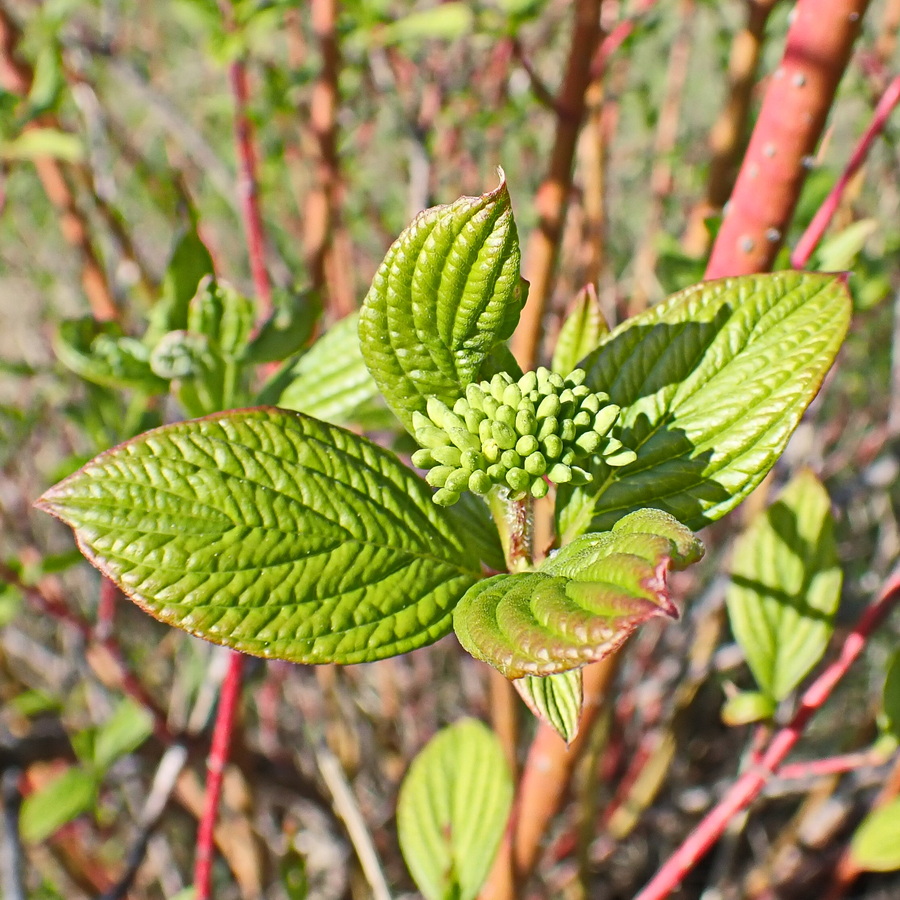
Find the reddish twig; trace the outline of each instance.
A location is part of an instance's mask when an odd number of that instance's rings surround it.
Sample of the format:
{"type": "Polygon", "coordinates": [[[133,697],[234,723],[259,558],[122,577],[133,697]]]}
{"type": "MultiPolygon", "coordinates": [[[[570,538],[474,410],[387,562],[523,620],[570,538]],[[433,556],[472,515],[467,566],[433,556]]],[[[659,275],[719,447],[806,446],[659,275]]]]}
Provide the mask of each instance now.
{"type": "Polygon", "coordinates": [[[195,900],[211,900],[211,876],[214,853],[214,832],[222,786],[224,772],[230,749],[241,688],[243,656],[230,650],[229,664],[222,686],[208,761],[205,800],[202,817],[199,822],[194,867],[195,900]]]}
{"type": "Polygon", "coordinates": [[[734,36],[728,62],[728,93],[722,108],[709,133],[710,163],[705,197],[691,212],[683,243],[685,250],[692,256],[701,257],[709,250],[710,232],[706,221],[708,217],[719,214],[731,194],[744,150],[751,113],[751,102],[757,81],[757,73],[764,45],[766,27],[771,11],[779,0],[750,0],[745,4],[746,22],[734,36]]]}
{"type": "Polygon", "coordinates": [[[634,13],[631,17],[616,24],[601,41],[591,62],[590,71],[591,79],[599,79],[605,71],[608,61],[631,35],[641,20],[656,4],[658,0],[642,0],[636,6],[634,13]]]}
{"type": "Polygon", "coordinates": [[[707,279],[767,271],[774,261],[792,217],[812,156],[820,137],[868,4],[867,0],[797,0],[781,64],[772,77],[706,270],[707,279]]]}
{"type": "Polygon", "coordinates": [[[863,164],[877,136],[882,132],[891,113],[900,101],[900,75],[892,80],[877,104],[871,122],[855,148],[845,169],[798,242],[791,256],[791,265],[795,268],[805,267],[838,208],[844,193],[850,181],[863,164]]]}
{"type": "Polygon", "coordinates": [[[530,283],[529,295],[519,325],[512,339],[512,349],[521,366],[526,369],[533,367],[538,355],[539,344],[543,335],[543,319],[549,300],[572,181],[572,169],[577,141],[585,113],[585,95],[591,81],[590,64],[601,35],[599,23],[601,0],[578,0],[574,3],[572,39],[562,85],[554,106],[557,111],[556,133],[547,176],[538,190],[535,201],[539,222],[529,241],[524,276],[530,283]]]}
{"type": "Polygon", "coordinates": [[[885,754],[873,749],[865,750],[821,759],[807,760],[783,766],[778,769],[778,778],[787,780],[811,778],[844,774],[870,766],[879,766],[888,760],[885,754]]]}
{"type": "Polygon", "coordinates": [[[309,113],[309,126],[315,145],[315,180],[307,195],[304,210],[304,242],[311,283],[314,289],[326,289],[327,305],[337,319],[349,314],[355,307],[350,239],[341,221],[340,206],[343,187],[338,149],[338,111],[340,102],[339,81],[341,62],[338,22],[338,8],[336,0],[312,0],[309,7],[312,29],[318,44],[322,60],[320,72],[312,88],[309,113]]]}
{"type": "MultiPolygon", "coordinates": [[[[82,285],[94,317],[100,320],[116,320],[120,315],[105,272],[92,243],[89,226],[83,211],[79,207],[59,160],[49,156],[38,156],[33,162],[40,181],[49,200],[56,210],[60,228],[66,241],[76,250],[80,257],[82,285]]],[[[35,77],[32,68],[16,55],[21,32],[4,7],[0,4],[0,88],[20,97],[27,97],[35,77]]],[[[57,119],[52,114],[46,114],[39,119],[25,124],[23,132],[37,130],[43,127],[62,128],[57,119]]]]}
{"type": "Polygon", "coordinates": [[[237,192],[244,228],[251,270],[258,306],[260,320],[266,319],[272,311],[271,285],[266,265],[265,252],[266,241],[259,201],[257,173],[257,160],[253,137],[253,129],[248,113],[249,91],[246,68],[242,60],[236,60],[229,65],[229,78],[235,106],[234,128],[238,168],[237,192]]]}
{"type": "Polygon", "coordinates": [[[869,638],[900,599],[900,567],[888,578],[878,599],[866,609],[842,645],[839,655],[818,677],[802,696],[799,706],[789,724],[777,731],[757,764],[753,765],[738,778],[721,801],[710,811],[634,900],[664,900],[719,839],[726,830],[731,819],[755,799],[770,776],[777,772],[781,764],[800,738],[813,715],[821,707],[864,649],[869,638]]]}
{"type": "MultiPolygon", "coordinates": [[[[85,642],[87,661],[99,679],[109,686],[110,682],[148,712],[152,718],[154,735],[164,744],[169,745],[176,740],[168,725],[166,714],[129,666],[115,636],[100,625],[94,626],[86,619],[71,609],[64,599],[55,579],[45,578],[36,586],[25,583],[17,573],[4,564],[0,564],[0,581],[14,585],[37,609],[75,630],[85,642]]],[[[105,578],[101,584],[101,609],[110,603],[110,592],[114,596],[117,588],[105,578]]]]}

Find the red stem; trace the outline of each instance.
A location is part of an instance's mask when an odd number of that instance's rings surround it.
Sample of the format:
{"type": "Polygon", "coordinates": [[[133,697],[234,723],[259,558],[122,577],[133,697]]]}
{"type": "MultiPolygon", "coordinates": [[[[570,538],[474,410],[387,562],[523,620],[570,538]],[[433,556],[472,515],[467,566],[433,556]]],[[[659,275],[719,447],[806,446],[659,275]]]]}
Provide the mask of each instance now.
{"type": "Polygon", "coordinates": [[[820,759],[802,761],[778,768],[778,777],[787,780],[836,775],[848,773],[869,766],[877,766],[887,761],[885,754],[870,750],[862,751],[820,759]]]}
{"type": "Polygon", "coordinates": [[[669,895],[724,833],[732,817],[754,800],[769,777],[774,774],[801,736],[810,719],[827,699],[835,687],[864,649],[868,639],[900,599],[900,567],[889,576],[878,599],[866,609],[842,646],[838,656],[807,689],[791,722],[775,734],[757,765],[752,766],[740,776],[720,802],[704,818],[634,900],[662,900],[669,895]]]}
{"type": "Polygon", "coordinates": [[[265,319],[272,313],[271,287],[265,260],[265,235],[259,201],[257,174],[257,161],[253,138],[253,128],[247,111],[249,92],[246,68],[242,60],[236,60],[229,66],[229,76],[235,107],[234,127],[238,168],[237,192],[245,233],[251,270],[261,320],[265,319]]]}
{"type": "Polygon", "coordinates": [[[808,227],[798,242],[791,256],[791,265],[795,268],[804,268],[838,208],[844,193],[851,179],[862,166],[875,139],[882,131],[891,113],[900,101],[900,76],[896,76],[891,82],[880,99],[873,114],[871,123],[855,148],[843,173],[816,213],[808,227]]]}
{"type": "Polygon", "coordinates": [[[770,270],[791,220],[813,154],[822,133],[839,83],[847,64],[869,0],[799,0],[794,7],[783,59],[771,78],[740,171],[711,254],[705,277],[710,279],[770,270]]]}
{"type": "Polygon", "coordinates": [[[240,694],[243,656],[232,651],[229,658],[229,664],[222,686],[207,767],[206,793],[203,814],[198,827],[194,869],[195,900],[211,900],[211,875],[214,856],[214,833],[225,767],[227,762],[240,694]]]}

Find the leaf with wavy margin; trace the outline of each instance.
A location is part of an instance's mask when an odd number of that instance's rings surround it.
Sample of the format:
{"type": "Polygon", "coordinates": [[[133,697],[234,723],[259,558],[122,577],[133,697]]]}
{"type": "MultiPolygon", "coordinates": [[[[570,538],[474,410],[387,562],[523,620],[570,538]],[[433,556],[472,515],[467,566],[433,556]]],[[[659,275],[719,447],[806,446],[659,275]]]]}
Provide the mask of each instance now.
{"type": "Polygon", "coordinates": [[[619,647],[633,630],[651,617],[664,615],[675,618],[679,615],[666,587],[669,569],[681,569],[701,558],[704,548],[691,532],[664,511],[642,509],[620,520],[610,532],[584,535],[565,547],[534,572],[499,575],[476,584],[466,593],[454,612],[454,629],[463,647],[472,655],[494,666],[508,678],[561,673],[603,658],[619,647]]]}

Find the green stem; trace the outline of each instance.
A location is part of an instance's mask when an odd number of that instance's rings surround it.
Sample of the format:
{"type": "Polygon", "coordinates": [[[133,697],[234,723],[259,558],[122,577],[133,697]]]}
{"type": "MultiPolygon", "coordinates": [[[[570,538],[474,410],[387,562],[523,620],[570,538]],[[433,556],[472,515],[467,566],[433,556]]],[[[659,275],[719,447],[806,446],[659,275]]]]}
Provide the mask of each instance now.
{"type": "Polygon", "coordinates": [[[488,501],[492,516],[497,526],[503,548],[508,570],[514,572],[529,571],[533,566],[532,552],[533,530],[533,501],[530,495],[520,500],[511,500],[501,495],[501,489],[495,487],[488,495],[488,501]]]}

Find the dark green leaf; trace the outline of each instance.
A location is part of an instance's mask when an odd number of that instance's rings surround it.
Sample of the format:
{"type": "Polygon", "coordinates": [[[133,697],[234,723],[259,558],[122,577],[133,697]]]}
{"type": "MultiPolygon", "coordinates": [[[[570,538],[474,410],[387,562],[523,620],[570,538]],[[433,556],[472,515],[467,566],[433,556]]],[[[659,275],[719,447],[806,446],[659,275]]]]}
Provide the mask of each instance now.
{"type": "Polygon", "coordinates": [[[639,455],[635,463],[615,470],[597,462],[592,485],[559,490],[557,508],[559,530],[566,540],[588,529],[603,530],[631,509],[649,506],[663,508],[695,531],[731,510],[757,485],[777,459],[837,353],[847,329],[851,310],[849,295],[840,276],[781,272],[708,282],[682,292],[617,328],[584,362],[590,388],[609,392],[612,401],[622,407],[619,438],[639,455]]]}
{"type": "Polygon", "coordinates": [[[569,374],[590,352],[596,348],[603,336],[610,331],[602,313],[595,289],[590,285],[581,290],[571,305],[559,333],[554,350],[551,366],[552,371],[564,376],[569,374]]]}
{"type": "Polygon", "coordinates": [[[479,197],[464,197],[449,206],[440,206],[422,212],[392,245],[377,272],[360,315],[360,339],[363,358],[391,408],[411,432],[412,412],[424,412],[427,398],[433,396],[452,406],[467,384],[475,380],[490,351],[513,333],[524,299],[519,276],[520,249],[505,181],[494,191],[479,197]]]}
{"type": "Polygon", "coordinates": [[[45,494],[38,505],[72,525],[84,554],[151,615],[192,633],[249,653],[307,663],[367,661],[401,653],[434,641],[449,631],[452,607],[481,574],[476,551],[461,531],[432,504],[430,489],[386,451],[353,434],[296,413],[262,407],[159,428],[103,454],[45,494]]]}
{"type": "Polygon", "coordinates": [[[755,518],[736,544],[731,575],[732,581],[725,599],[732,628],[761,690],[777,701],[785,699],[822,656],[830,638],[839,600],[842,575],[838,563],[828,494],[813,473],[805,469],[795,476],[774,504],[755,518]]]}
{"type": "Polygon", "coordinates": [[[164,277],[161,297],[151,311],[149,325],[144,340],[151,349],[166,332],[187,330],[189,304],[203,278],[214,274],[213,260],[198,233],[194,223],[176,243],[164,277]]]}
{"type": "Polygon", "coordinates": [[[313,328],[321,313],[321,299],[317,293],[308,292],[280,291],[273,298],[274,310],[271,316],[264,322],[246,350],[243,361],[253,364],[282,361],[300,351],[311,337],[313,328]]]}
{"type": "Polygon", "coordinates": [[[886,668],[886,674],[882,697],[882,714],[880,718],[880,722],[884,731],[900,740],[900,649],[894,651],[886,668]]]}
{"type": "Polygon", "coordinates": [[[670,568],[683,568],[702,557],[703,547],[688,530],[666,513],[656,510],[640,510],[620,520],[611,532],[584,535],[559,551],[535,572],[499,575],[478,583],[466,593],[454,612],[454,627],[461,644],[470,654],[492,665],[511,680],[528,675],[550,675],[574,669],[607,656],[620,646],[633,630],[654,615],[679,616],[665,582],[670,568]]]}
{"type": "Polygon", "coordinates": [[[502,747],[493,732],[475,720],[465,719],[441,732],[431,740],[413,762],[400,790],[397,812],[398,835],[403,856],[425,900],[474,900],[487,876],[505,828],[513,796],[512,780],[502,747]]]}

